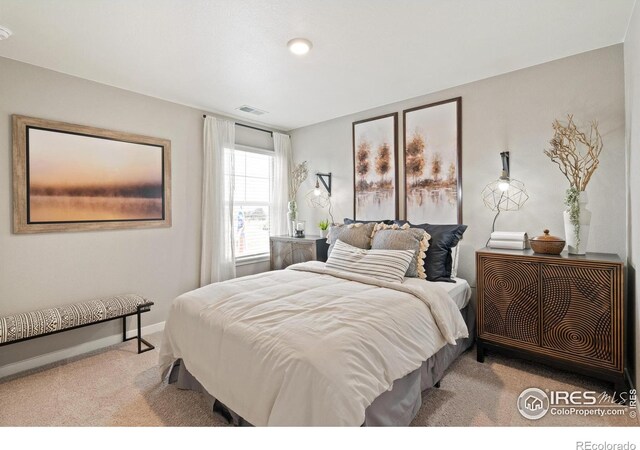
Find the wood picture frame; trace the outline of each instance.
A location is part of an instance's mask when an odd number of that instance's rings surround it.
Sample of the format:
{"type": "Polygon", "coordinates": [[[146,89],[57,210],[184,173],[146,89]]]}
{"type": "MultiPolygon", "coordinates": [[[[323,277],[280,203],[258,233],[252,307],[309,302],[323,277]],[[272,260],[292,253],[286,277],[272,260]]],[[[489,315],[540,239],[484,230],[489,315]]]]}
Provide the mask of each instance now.
{"type": "Polygon", "coordinates": [[[171,227],[171,144],[169,140],[13,114],[13,233],[35,233],[165,227],[171,227]]]}
{"type": "Polygon", "coordinates": [[[462,224],[462,96],[409,109],[403,111],[403,132],[404,140],[403,153],[405,196],[405,219],[412,223],[451,224],[462,224]]]}
{"type": "Polygon", "coordinates": [[[379,220],[399,218],[398,167],[398,112],[353,122],[352,124],[354,207],[354,220],[379,220]]]}

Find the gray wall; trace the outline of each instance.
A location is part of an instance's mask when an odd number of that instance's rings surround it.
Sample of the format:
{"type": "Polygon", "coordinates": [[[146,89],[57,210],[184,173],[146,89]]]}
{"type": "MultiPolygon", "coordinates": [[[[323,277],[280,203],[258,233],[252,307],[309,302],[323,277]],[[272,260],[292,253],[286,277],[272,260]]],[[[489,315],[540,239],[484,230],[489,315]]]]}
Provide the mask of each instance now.
{"type": "Polygon", "coordinates": [[[639,279],[636,268],[640,257],[640,172],[640,126],[638,122],[640,115],[640,9],[636,4],[625,39],[624,48],[625,82],[626,87],[627,161],[627,182],[628,226],[627,230],[628,244],[627,274],[628,284],[628,300],[630,307],[632,331],[629,341],[633,344],[636,350],[633,364],[636,369],[635,385],[640,387],[640,375],[637,369],[640,358],[640,336],[638,332],[640,324],[640,310],[638,303],[637,287],[639,279]]]}
{"type": "MultiPolygon", "coordinates": [[[[0,314],[8,314],[120,293],[131,292],[142,294],[156,303],[152,311],[144,316],[144,325],[164,321],[170,301],[176,296],[198,285],[200,232],[202,112],[193,109],[6,59],[0,58],[0,258],[0,314]],[[17,235],[11,233],[12,175],[10,114],[19,114],[170,139],[172,143],[172,227],[154,229],[17,235]]],[[[2,348],[0,366],[37,355],[117,333],[118,321],[2,348]]]]}
{"type": "MultiPolygon", "coordinates": [[[[402,152],[402,110],[458,96],[462,97],[463,170],[463,221],[469,225],[464,241],[476,248],[483,247],[489,235],[494,214],[483,205],[480,194],[485,185],[499,176],[501,167],[499,153],[508,149],[511,153],[511,175],[525,183],[530,198],[521,211],[501,213],[496,229],[527,231],[534,236],[541,235],[544,228],[549,228],[554,235],[564,236],[562,213],[564,193],[569,184],[557,168],[543,153],[552,135],[551,123],[555,118],[562,119],[572,112],[578,124],[587,124],[594,119],[598,119],[604,142],[600,165],[587,189],[593,214],[588,251],[617,253],[626,258],[625,194],[622,185],[625,174],[623,48],[620,44],[498,76],[428,95],[388,105],[295,130],[291,134],[295,162],[308,160],[311,172],[333,172],[333,206],[335,220],[353,216],[352,121],[399,111],[399,159],[402,152]]],[[[327,215],[326,211],[310,208],[299,196],[300,216],[313,226],[327,215]]],[[[311,176],[301,192],[311,189],[313,181],[311,176]]],[[[402,185],[400,198],[401,218],[404,211],[402,185]]]]}
{"type": "MultiPolygon", "coordinates": [[[[131,292],[142,294],[156,302],[151,312],[144,315],[143,324],[148,325],[165,321],[171,299],[198,286],[200,253],[202,120],[201,111],[3,58],[0,59],[0,314],[9,314],[120,293],[131,292]],[[12,177],[11,154],[12,149],[11,114],[19,114],[164,138],[172,141],[172,228],[18,235],[11,233],[12,177]]],[[[0,366],[120,333],[120,323],[115,321],[6,347],[0,351],[0,366]]],[[[238,128],[238,141],[244,144],[272,148],[268,134],[238,128]]],[[[239,275],[265,270],[265,264],[240,266],[239,275]]]]}

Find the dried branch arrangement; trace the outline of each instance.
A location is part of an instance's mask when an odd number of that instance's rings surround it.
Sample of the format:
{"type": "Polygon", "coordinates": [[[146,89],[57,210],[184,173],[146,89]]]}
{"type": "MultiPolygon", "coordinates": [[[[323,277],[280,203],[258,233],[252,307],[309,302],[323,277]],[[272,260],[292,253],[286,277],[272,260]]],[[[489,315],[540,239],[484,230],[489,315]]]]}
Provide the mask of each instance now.
{"type": "Polygon", "coordinates": [[[568,115],[568,122],[565,126],[557,120],[553,121],[554,137],[550,140],[551,148],[543,152],[557,165],[570,183],[571,187],[579,191],[584,191],[599,163],[599,156],[603,147],[602,139],[598,129],[598,125],[595,121],[591,123],[590,131],[588,136],[577,128],[573,121],[573,115],[568,115]],[[581,152],[581,148],[586,149],[581,152]]]}
{"type": "Polygon", "coordinates": [[[304,161],[296,166],[292,171],[289,180],[289,195],[291,201],[295,201],[297,193],[301,184],[307,179],[308,175],[308,168],[307,161],[304,161]]]}

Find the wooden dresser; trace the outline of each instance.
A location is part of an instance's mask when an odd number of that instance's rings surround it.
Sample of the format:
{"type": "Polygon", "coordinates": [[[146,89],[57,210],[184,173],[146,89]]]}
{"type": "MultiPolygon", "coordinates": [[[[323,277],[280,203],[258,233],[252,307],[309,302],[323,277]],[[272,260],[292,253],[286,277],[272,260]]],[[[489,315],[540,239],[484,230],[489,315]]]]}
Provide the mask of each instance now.
{"type": "Polygon", "coordinates": [[[589,253],[583,257],[564,254],[558,256],[534,254],[532,250],[501,250],[485,248],[476,252],[477,274],[477,360],[483,363],[486,349],[504,351],[566,370],[573,371],[613,382],[616,392],[627,391],[625,375],[626,309],[623,285],[623,263],[617,255],[589,253]]]}
{"type": "Polygon", "coordinates": [[[304,238],[298,238],[286,236],[272,236],[270,239],[270,266],[271,270],[276,270],[283,269],[292,264],[315,260],[325,262],[327,258],[327,252],[329,245],[327,244],[326,239],[319,236],[308,236],[304,238]]]}

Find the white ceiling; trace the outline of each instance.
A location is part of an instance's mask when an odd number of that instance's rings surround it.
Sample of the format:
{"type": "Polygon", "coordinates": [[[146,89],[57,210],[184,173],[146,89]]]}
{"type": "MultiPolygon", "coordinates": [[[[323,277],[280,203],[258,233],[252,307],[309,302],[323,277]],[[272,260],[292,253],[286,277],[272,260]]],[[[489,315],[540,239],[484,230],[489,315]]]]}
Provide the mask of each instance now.
{"type": "Polygon", "coordinates": [[[258,119],[262,123],[288,130],[605,46],[622,42],[635,0],[190,0],[0,0],[0,23],[15,32],[11,39],[0,42],[0,56],[6,57],[167,100],[255,121],[256,117],[234,110],[245,104],[270,112],[258,119]],[[296,36],[311,39],[314,48],[303,58],[290,54],[285,43],[296,36]]]}

